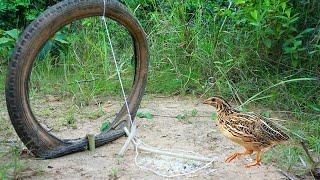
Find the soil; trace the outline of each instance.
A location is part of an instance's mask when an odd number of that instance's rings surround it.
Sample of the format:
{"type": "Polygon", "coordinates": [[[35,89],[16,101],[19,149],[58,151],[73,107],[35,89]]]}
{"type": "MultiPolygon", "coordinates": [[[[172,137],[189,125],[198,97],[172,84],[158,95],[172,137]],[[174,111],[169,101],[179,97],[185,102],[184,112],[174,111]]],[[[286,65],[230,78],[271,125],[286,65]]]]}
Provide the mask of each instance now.
{"type": "MultiPolygon", "coordinates": [[[[250,163],[255,159],[254,155],[246,157],[241,157],[229,163],[224,163],[224,159],[233,152],[244,150],[241,147],[233,143],[223,136],[219,131],[214,120],[210,116],[214,112],[214,108],[202,104],[200,99],[188,97],[164,97],[150,96],[144,98],[139,111],[152,114],[154,118],[136,118],[138,128],[138,132],[137,136],[147,144],[155,147],[167,149],[181,149],[187,151],[193,151],[207,157],[215,157],[216,161],[210,166],[194,174],[186,176],[178,177],[176,179],[190,178],[197,179],[286,179],[277,168],[269,164],[265,164],[250,168],[245,168],[244,165],[250,163]]],[[[143,170],[136,166],[134,161],[135,155],[134,147],[131,143],[124,157],[117,155],[127,137],[123,137],[113,142],[98,148],[92,152],[81,152],[54,159],[46,160],[37,160],[31,157],[28,161],[28,165],[33,169],[40,169],[41,173],[28,177],[34,179],[164,179],[151,172],[143,170]]],[[[143,164],[169,174],[171,173],[184,172],[200,167],[203,163],[192,161],[187,161],[180,159],[174,159],[162,156],[156,156],[143,152],[138,156],[138,161],[143,164]]],[[[76,137],[82,137],[89,132],[98,132],[104,118],[97,118],[96,120],[78,121],[76,129],[69,127],[62,127],[53,131],[57,136],[65,138],[76,137]]],[[[67,104],[62,101],[52,100],[51,105],[57,107],[67,104]]],[[[108,110],[116,109],[112,102],[109,102],[104,105],[108,110]]],[[[98,107],[94,105],[90,105],[86,111],[97,111],[98,107]]],[[[54,124],[54,118],[47,118],[45,124],[54,124]]]]}

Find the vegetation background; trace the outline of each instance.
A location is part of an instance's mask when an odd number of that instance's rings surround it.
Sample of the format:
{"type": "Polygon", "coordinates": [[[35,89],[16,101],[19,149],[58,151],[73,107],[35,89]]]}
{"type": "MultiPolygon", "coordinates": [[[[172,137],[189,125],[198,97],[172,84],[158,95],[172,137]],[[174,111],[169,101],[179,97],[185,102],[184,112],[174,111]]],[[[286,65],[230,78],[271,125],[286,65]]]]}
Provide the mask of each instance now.
{"type": "MultiPolygon", "coordinates": [[[[150,67],[147,93],[156,93],[168,95],[219,95],[232,100],[244,111],[254,108],[267,109],[261,113],[268,117],[277,112],[282,112],[288,120],[283,122],[284,126],[297,141],[304,140],[312,156],[319,158],[320,150],[320,9],[320,0],[235,0],[231,1],[221,0],[169,0],[165,1],[155,0],[124,0],[123,2],[139,20],[146,31],[150,49],[150,67]]],[[[110,66],[97,63],[91,60],[94,52],[94,57],[103,59],[104,55],[100,47],[104,42],[104,33],[103,28],[97,26],[99,19],[89,19],[75,25],[76,28],[68,27],[59,31],[45,46],[37,58],[42,59],[37,62],[34,79],[35,84],[43,84],[41,92],[46,93],[58,92],[64,96],[75,96],[75,104],[87,105],[96,96],[107,92],[112,94],[117,92],[118,86],[116,82],[105,88],[103,73],[92,75],[92,72],[103,72],[110,66]],[[57,88],[53,85],[60,81],[61,73],[65,73],[66,64],[70,65],[69,76],[65,78],[66,82],[57,88]],[[81,51],[83,57],[87,57],[88,61],[77,63],[82,66],[70,66],[76,64],[74,50],[81,51]],[[94,79],[94,84],[82,84],[79,90],[79,85],[69,83],[81,79],[94,79]],[[90,48],[82,47],[83,37],[90,48]],[[72,72],[72,67],[79,69],[72,72]],[[77,29],[77,34],[72,30],[77,29]]],[[[25,27],[49,6],[59,2],[58,0],[0,0],[0,91],[4,95],[4,84],[6,73],[6,67],[14,47],[15,42],[25,27]]],[[[268,153],[267,158],[286,171],[302,174],[308,173],[314,166],[299,144],[294,143],[287,146],[280,146],[268,153]]],[[[115,47],[127,50],[132,45],[125,31],[114,31],[115,47]]],[[[0,177],[5,175],[8,169],[18,167],[19,161],[14,155],[18,152],[12,149],[12,161],[0,165],[0,177]]],[[[130,56],[125,51],[120,56],[130,61],[130,56]]],[[[125,63],[123,69],[130,69],[130,63],[125,63]]],[[[3,133],[11,125],[1,127],[3,133]]],[[[0,116],[0,122],[6,120],[0,116]]],[[[113,74],[111,69],[107,74],[113,74]]],[[[35,93],[41,90],[36,88],[35,93]]],[[[1,152],[4,156],[9,154],[1,152]]],[[[3,95],[0,99],[4,102],[3,95]]],[[[130,84],[129,80],[124,82],[130,84]]]]}

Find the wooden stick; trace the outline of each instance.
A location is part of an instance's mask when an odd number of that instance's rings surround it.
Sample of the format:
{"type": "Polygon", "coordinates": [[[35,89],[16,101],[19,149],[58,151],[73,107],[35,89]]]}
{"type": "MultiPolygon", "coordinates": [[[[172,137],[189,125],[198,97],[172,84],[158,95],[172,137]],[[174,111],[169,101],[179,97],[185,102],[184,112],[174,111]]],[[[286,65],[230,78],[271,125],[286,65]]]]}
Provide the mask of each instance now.
{"type": "Polygon", "coordinates": [[[95,136],[92,134],[88,134],[86,135],[88,140],[89,148],[90,151],[94,151],[95,149],[95,136]]]}

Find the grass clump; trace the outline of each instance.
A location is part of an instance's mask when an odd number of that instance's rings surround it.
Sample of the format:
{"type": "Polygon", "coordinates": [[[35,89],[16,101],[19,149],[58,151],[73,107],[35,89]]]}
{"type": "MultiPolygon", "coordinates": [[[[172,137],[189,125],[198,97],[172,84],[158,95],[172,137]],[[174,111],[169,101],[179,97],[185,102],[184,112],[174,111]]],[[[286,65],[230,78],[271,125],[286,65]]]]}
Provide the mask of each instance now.
{"type": "Polygon", "coordinates": [[[136,116],[140,118],[146,118],[148,120],[152,120],[154,116],[149,112],[137,112],[136,116]]]}
{"type": "Polygon", "coordinates": [[[14,130],[9,120],[8,120],[1,115],[5,114],[3,113],[4,109],[2,109],[2,104],[1,102],[0,115],[0,135],[1,133],[0,142],[0,179],[16,179],[27,178],[39,172],[38,170],[34,170],[28,167],[26,160],[22,159],[21,159],[20,155],[22,151],[21,145],[20,144],[17,140],[14,130]]]}

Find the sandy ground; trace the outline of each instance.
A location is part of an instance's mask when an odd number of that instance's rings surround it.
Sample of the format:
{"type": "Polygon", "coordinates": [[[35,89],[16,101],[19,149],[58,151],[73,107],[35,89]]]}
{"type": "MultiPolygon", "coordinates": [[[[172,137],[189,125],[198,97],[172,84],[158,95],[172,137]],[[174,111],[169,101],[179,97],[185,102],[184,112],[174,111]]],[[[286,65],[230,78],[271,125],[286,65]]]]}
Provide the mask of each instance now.
{"type": "MultiPolygon", "coordinates": [[[[215,163],[211,166],[195,174],[183,177],[177,177],[176,179],[186,178],[199,179],[285,179],[276,168],[268,165],[264,165],[247,169],[242,166],[252,161],[253,156],[240,158],[228,164],[224,163],[225,157],[235,151],[242,151],[241,147],[234,144],[220,134],[213,120],[211,120],[210,115],[215,110],[211,107],[204,105],[197,99],[173,97],[147,97],[142,103],[140,112],[148,112],[154,115],[153,119],[137,118],[138,132],[138,137],[148,144],[159,148],[174,149],[180,149],[197,152],[206,156],[214,156],[218,158],[215,163]],[[188,116],[184,119],[180,119],[174,118],[181,113],[188,116]]],[[[137,167],[134,162],[134,157],[135,153],[132,144],[123,158],[117,155],[126,138],[123,137],[113,142],[100,148],[93,152],[82,152],[59,158],[50,160],[31,160],[30,164],[36,164],[43,172],[32,178],[39,179],[139,179],[162,179],[162,177],[158,176],[153,173],[142,170],[137,167]]],[[[75,134],[85,134],[90,129],[99,129],[101,122],[99,120],[82,122],[77,129],[72,131],[75,134]]],[[[160,159],[146,153],[142,153],[138,160],[155,159],[160,159]]],[[[67,129],[63,129],[55,134],[61,137],[67,137],[71,130],[67,129]]],[[[156,165],[163,166],[158,160],[156,165]]]]}
{"type": "MultiPolygon", "coordinates": [[[[180,149],[197,152],[205,156],[216,157],[217,159],[211,166],[195,174],[173,178],[176,179],[279,179],[286,179],[274,166],[263,164],[260,166],[245,169],[244,164],[250,163],[255,158],[254,154],[250,157],[242,157],[229,163],[224,163],[224,159],[230,154],[236,151],[242,151],[241,147],[234,144],[220,134],[218,129],[214,122],[210,117],[214,109],[206,105],[203,105],[199,99],[186,97],[145,97],[141,105],[140,112],[148,112],[154,115],[153,119],[140,118],[136,118],[138,129],[138,137],[148,144],[159,148],[172,149],[180,149]],[[185,119],[177,119],[176,116],[180,114],[188,115],[185,119]]],[[[81,152],[59,158],[48,160],[38,160],[31,158],[28,162],[30,166],[35,169],[41,169],[41,173],[28,178],[33,179],[165,179],[151,172],[142,170],[137,167],[134,162],[135,151],[131,144],[124,157],[116,155],[126,140],[126,136],[115,141],[104,146],[98,148],[93,152],[81,152]]],[[[83,121],[77,125],[77,129],[67,128],[62,128],[54,133],[61,137],[67,137],[71,134],[80,137],[93,129],[98,130],[102,122],[101,117],[97,120],[83,121]]],[[[148,160],[154,160],[154,167],[167,165],[174,166],[184,166],[181,159],[171,163],[166,157],[155,157],[147,153],[142,153],[137,160],[144,163],[148,160]]],[[[198,167],[200,163],[192,162],[194,167],[198,167]]],[[[190,164],[190,160],[184,167],[190,164]]]]}

